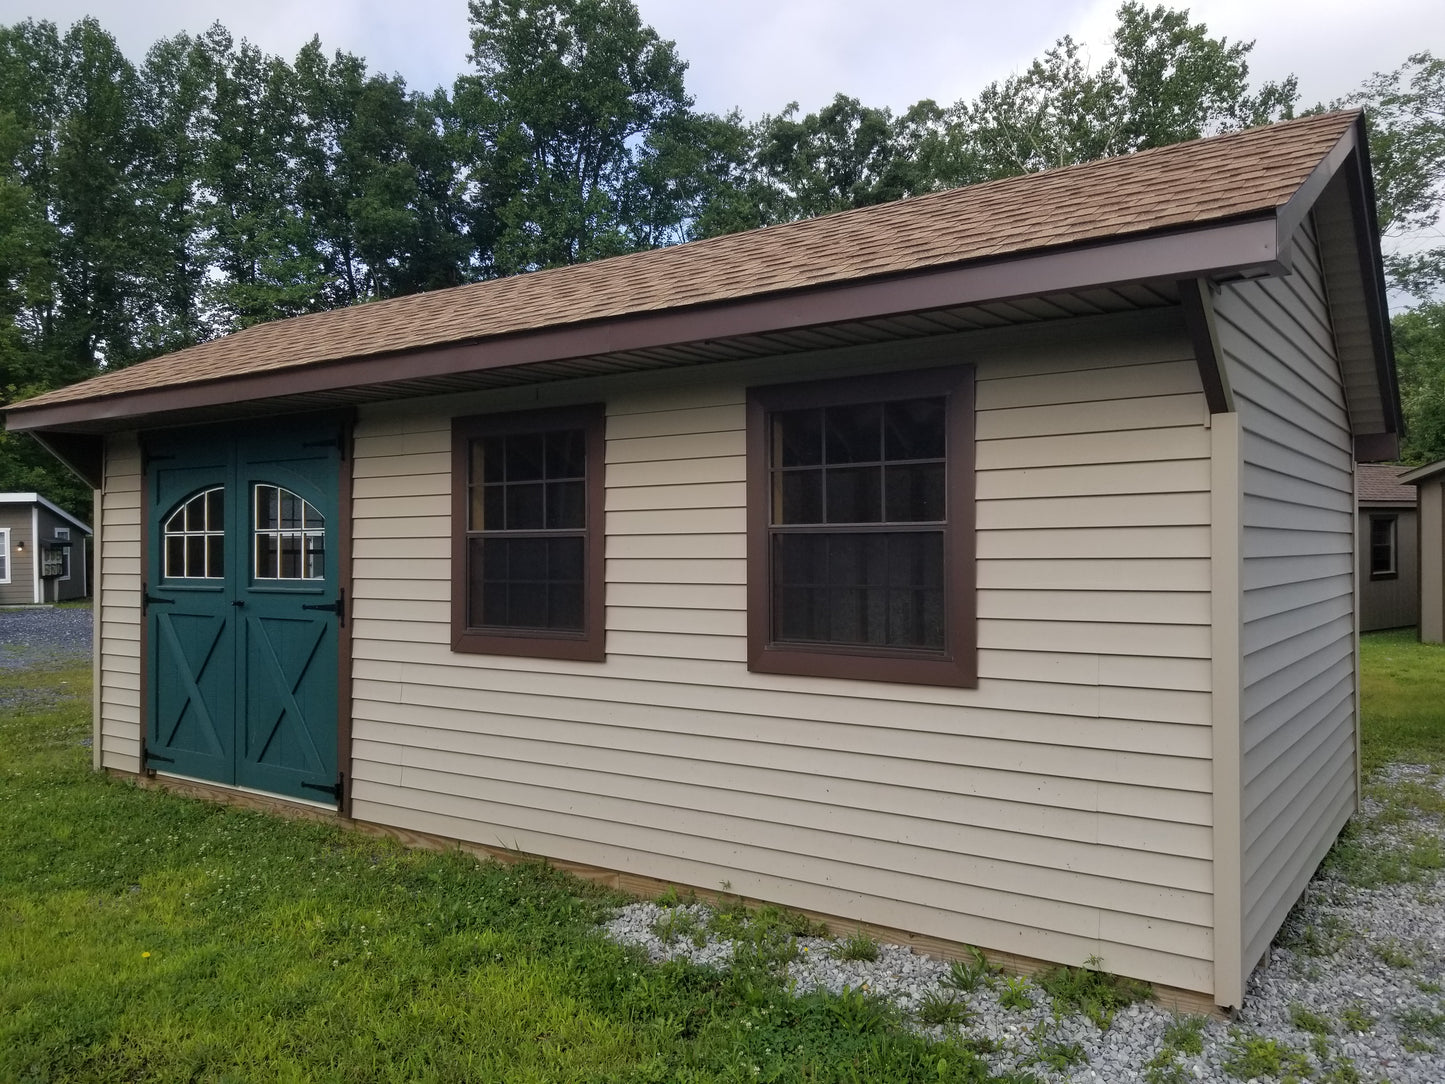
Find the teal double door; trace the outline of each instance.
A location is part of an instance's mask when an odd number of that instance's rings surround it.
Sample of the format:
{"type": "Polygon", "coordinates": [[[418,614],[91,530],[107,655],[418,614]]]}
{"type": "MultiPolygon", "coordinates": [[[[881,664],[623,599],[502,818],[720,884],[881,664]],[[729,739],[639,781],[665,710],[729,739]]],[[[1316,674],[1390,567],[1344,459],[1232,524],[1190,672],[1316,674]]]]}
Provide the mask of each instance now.
{"type": "Polygon", "coordinates": [[[341,779],[338,773],[338,644],[346,615],[338,565],[339,493],[343,431],[341,422],[308,420],[150,433],[143,445],[148,495],[143,613],[146,630],[146,767],[204,780],[322,802],[341,801],[341,779]]]}

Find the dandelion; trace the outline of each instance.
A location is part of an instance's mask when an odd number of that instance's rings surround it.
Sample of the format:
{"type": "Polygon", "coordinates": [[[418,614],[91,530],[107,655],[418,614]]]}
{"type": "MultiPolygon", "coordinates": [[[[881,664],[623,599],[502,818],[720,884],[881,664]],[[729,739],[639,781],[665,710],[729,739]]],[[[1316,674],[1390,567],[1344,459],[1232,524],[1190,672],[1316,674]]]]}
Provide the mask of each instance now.
{"type": "Polygon", "coordinates": [[[143,951],[141,955],[143,959],[152,957],[150,951],[143,951]]]}

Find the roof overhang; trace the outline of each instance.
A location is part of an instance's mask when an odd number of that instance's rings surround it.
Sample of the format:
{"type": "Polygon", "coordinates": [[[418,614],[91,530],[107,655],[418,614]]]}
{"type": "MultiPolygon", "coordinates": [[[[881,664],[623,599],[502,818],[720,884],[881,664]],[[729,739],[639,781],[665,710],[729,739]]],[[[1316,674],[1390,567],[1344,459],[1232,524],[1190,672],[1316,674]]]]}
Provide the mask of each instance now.
{"type": "Polygon", "coordinates": [[[91,534],[92,530],[88,525],[43,496],[35,492],[13,492],[9,493],[0,493],[0,504],[20,504],[25,505],[38,504],[57,516],[65,520],[86,534],[91,534]]]}
{"type": "Polygon", "coordinates": [[[1084,246],[697,307],[636,315],[400,353],[371,355],[177,386],[33,407],[18,404],[7,411],[7,428],[28,431],[104,432],[155,415],[372,386],[403,396],[410,381],[758,335],[913,314],[968,305],[1152,280],[1171,281],[1204,277],[1254,277],[1283,273],[1289,265],[1274,215],[1084,246]]]}
{"type": "Polygon", "coordinates": [[[1445,459],[1419,467],[1400,475],[1397,479],[1398,483],[1417,485],[1433,480],[1445,474],[1445,459]]]}
{"type": "Polygon", "coordinates": [[[354,356],[124,392],[7,408],[6,427],[35,434],[80,476],[93,483],[99,477],[99,434],[124,429],[317,409],[484,387],[797,352],[810,332],[863,327],[873,341],[916,337],[923,332],[899,330],[903,321],[979,306],[1145,283],[1164,284],[1186,311],[1211,409],[1230,409],[1228,389],[1213,387],[1208,378],[1219,366],[1209,337],[1207,304],[1196,304],[1204,284],[1289,274],[1297,228],[1328,194],[1341,211],[1337,260],[1355,297],[1356,374],[1369,371],[1350,411],[1360,460],[1397,456],[1400,419],[1363,118],[1357,116],[1286,203],[1275,211],[1061,247],[1021,251],[957,264],[617,316],[435,346],[354,356]],[[639,351],[670,355],[669,359],[636,362],[639,351]]]}

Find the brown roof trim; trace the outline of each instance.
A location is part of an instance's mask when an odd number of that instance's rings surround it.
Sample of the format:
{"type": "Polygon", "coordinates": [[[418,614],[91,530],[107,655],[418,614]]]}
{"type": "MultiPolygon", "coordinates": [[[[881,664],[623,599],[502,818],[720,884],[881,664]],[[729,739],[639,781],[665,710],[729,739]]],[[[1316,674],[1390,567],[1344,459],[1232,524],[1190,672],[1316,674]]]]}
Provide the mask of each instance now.
{"type": "Polygon", "coordinates": [[[1309,176],[1279,211],[1277,216],[1279,233],[1277,242],[1285,262],[1291,262],[1293,239],[1298,229],[1334,176],[1365,139],[1362,116],[1341,137],[1329,153],[1322,159],[1309,176]]]}
{"type": "Polygon", "coordinates": [[[1179,281],[1177,285],[1186,326],[1191,340],[1210,414],[1230,413],[1234,411],[1234,399],[1222,353],[1218,340],[1212,296],[1207,280],[1196,278],[1179,281]]]}
{"type": "Polygon", "coordinates": [[[1378,225],[1375,213],[1376,203],[1364,116],[1360,114],[1354,120],[1355,146],[1345,162],[1345,174],[1349,195],[1355,211],[1352,217],[1356,233],[1356,245],[1369,322],[1369,328],[1388,433],[1395,438],[1395,454],[1384,458],[1398,457],[1399,434],[1403,433],[1403,419],[1397,383],[1388,303],[1378,225]]]}
{"type": "Polygon", "coordinates": [[[447,346],[348,359],[219,380],[51,405],[17,405],[6,410],[6,426],[13,430],[69,428],[84,432],[86,423],[506,367],[900,315],[975,303],[1157,279],[1197,278],[1220,273],[1270,274],[1281,271],[1277,217],[1271,214],[1194,229],[1179,230],[1002,259],[684,309],[628,316],[447,346]]]}

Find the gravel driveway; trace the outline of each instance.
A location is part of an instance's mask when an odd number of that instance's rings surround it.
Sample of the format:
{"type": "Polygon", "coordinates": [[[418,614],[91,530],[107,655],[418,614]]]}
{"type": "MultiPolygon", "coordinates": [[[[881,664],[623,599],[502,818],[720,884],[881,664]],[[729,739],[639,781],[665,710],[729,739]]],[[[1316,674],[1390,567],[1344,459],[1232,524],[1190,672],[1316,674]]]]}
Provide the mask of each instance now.
{"type": "Polygon", "coordinates": [[[0,670],[15,670],[43,664],[66,663],[88,659],[91,653],[93,621],[90,606],[65,606],[10,609],[0,609],[0,670]]]}

